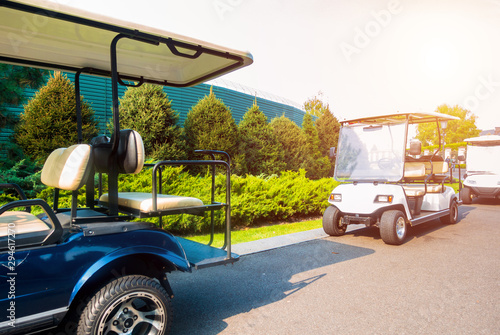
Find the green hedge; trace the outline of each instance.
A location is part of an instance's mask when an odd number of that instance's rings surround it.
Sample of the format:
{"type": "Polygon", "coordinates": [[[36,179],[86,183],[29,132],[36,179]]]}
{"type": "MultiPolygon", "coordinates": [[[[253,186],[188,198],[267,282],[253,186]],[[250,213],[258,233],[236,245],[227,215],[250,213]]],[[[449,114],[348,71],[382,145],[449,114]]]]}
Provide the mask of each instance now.
{"type": "MultiPolygon", "coordinates": [[[[338,183],[331,178],[325,178],[317,180],[311,180],[305,177],[305,169],[297,172],[290,171],[282,172],[278,175],[267,176],[263,175],[257,176],[247,175],[243,176],[231,175],[231,218],[233,227],[245,227],[262,224],[301,218],[305,216],[320,215],[328,205],[327,199],[330,193],[338,183]]],[[[162,176],[163,180],[162,193],[195,197],[200,199],[207,204],[211,202],[211,175],[191,175],[180,167],[169,167],[164,170],[162,176]]],[[[163,217],[163,226],[168,230],[181,235],[202,232],[208,232],[210,228],[210,215],[208,211],[203,217],[191,215],[178,215],[163,217]]],[[[142,172],[136,175],[120,175],[119,185],[120,191],[141,192],[151,192],[151,169],[144,168],[142,172]]],[[[225,202],[225,174],[220,173],[216,177],[216,194],[215,201],[225,202]]],[[[37,194],[37,197],[45,200],[52,206],[53,200],[53,189],[47,188],[37,194]]],[[[65,208],[70,207],[70,192],[62,191],[60,195],[59,208],[65,208]]],[[[224,225],[224,211],[214,211],[215,217],[216,230],[221,231],[224,225]]],[[[85,207],[85,186],[79,192],[79,207],[85,207]]],[[[142,219],[158,223],[158,218],[142,219]]]]}

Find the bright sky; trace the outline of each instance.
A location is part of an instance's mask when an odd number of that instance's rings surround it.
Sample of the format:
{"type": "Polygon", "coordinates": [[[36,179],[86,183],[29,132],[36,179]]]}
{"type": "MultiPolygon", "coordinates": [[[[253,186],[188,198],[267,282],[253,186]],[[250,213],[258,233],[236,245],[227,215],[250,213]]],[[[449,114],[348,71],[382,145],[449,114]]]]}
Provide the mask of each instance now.
{"type": "Polygon", "coordinates": [[[295,101],[300,105],[320,91],[336,117],[342,119],[374,114],[401,111],[434,111],[440,104],[459,105],[470,110],[478,117],[477,126],[481,129],[500,127],[500,0],[266,0],[58,0],[68,5],[180,34],[252,53],[255,61],[251,66],[227,75],[222,78],[295,101]]]}

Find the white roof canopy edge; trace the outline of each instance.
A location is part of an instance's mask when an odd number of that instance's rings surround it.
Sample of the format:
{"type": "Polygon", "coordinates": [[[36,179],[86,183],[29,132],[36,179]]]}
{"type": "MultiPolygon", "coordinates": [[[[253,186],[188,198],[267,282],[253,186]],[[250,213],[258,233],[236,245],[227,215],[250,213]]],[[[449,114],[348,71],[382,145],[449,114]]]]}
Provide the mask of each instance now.
{"type": "Polygon", "coordinates": [[[53,2],[38,0],[2,0],[0,6],[0,62],[75,72],[83,68],[93,69],[95,74],[107,75],[111,72],[110,55],[110,44],[117,35],[122,34],[125,38],[119,41],[116,47],[118,71],[122,80],[138,80],[170,86],[191,86],[225,74],[251,64],[253,59],[250,53],[223,47],[158,29],[120,20],[53,2]]]}
{"type": "Polygon", "coordinates": [[[409,113],[398,113],[388,114],[369,116],[358,118],[340,121],[343,124],[365,123],[367,124],[374,123],[372,124],[381,123],[397,123],[404,122],[407,118],[410,124],[423,123],[429,122],[457,120],[461,120],[458,117],[441,113],[433,112],[411,112],[409,113]]]}

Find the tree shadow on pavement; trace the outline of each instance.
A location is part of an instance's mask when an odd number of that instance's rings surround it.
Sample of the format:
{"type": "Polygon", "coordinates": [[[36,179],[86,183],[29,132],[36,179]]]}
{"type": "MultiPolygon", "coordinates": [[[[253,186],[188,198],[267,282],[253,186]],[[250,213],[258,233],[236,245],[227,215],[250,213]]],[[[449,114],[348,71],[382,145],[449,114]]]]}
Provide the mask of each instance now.
{"type": "Polygon", "coordinates": [[[375,250],[347,245],[326,240],[316,240],[245,256],[233,265],[197,270],[190,274],[176,272],[168,276],[175,295],[173,300],[174,314],[172,334],[217,334],[224,330],[227,326],[225,319],[282,300],[321,279],[327,274],[323,273],[307,275],[302,273],[312,270],[372,254],[375,250]],[[293,280],[296,274],[302,274],[299,280],[293,280]]]}

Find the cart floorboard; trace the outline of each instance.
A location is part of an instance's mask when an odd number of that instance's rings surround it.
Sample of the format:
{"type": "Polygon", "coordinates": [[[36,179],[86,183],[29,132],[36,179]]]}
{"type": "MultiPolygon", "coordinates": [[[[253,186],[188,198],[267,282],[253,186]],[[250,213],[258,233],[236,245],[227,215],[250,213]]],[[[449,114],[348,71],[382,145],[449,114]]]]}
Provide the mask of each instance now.
{"type": "Polygon", "coordinates": [[[184,249],[187,258],[191,265],[198,269],[219,265],[233,263],[239,259],[239,255],[231,253],[231,258],[227,258],[227,251],[222,249],[210,246],[182,238],[176,237],[177,239],[184,249]]]}

